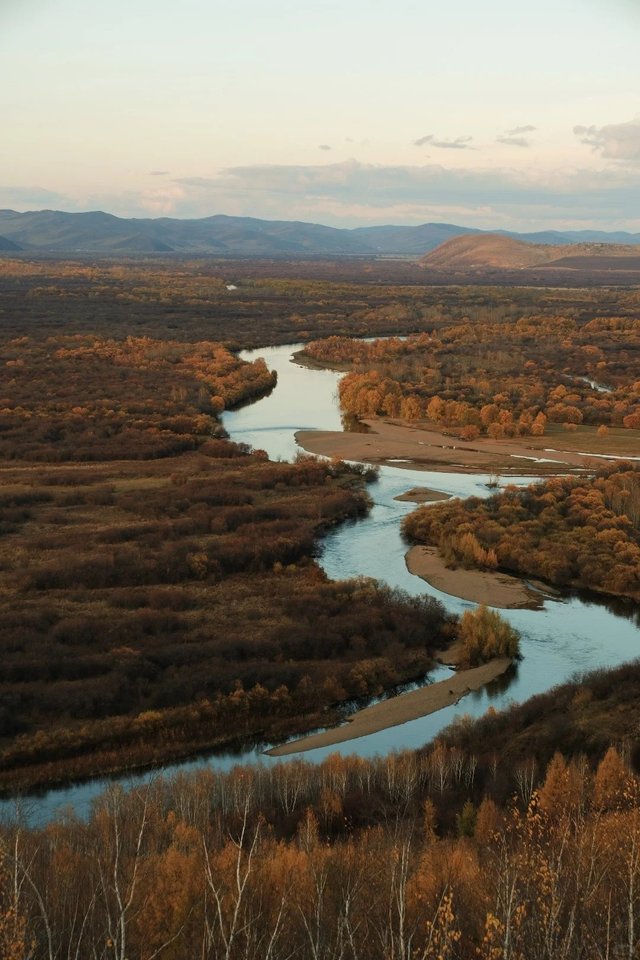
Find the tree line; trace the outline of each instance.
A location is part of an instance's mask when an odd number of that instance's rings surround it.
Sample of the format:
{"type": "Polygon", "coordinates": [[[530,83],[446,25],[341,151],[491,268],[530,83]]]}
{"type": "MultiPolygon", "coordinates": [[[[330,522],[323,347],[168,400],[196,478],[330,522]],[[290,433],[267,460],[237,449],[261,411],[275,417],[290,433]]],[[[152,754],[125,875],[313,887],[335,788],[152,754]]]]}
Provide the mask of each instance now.
{"type": "Polygon", "coordinates": [[[465,440],[473,440],[484,434],[492,439],[543,435],[549,422],[573,431],[580,424],[600,427],[605,436],[609,427],[640,428],[640,323],[636,318],[610,317],[581,322],[566,316],[537,316],[533,315],[487,324],[465,322],[450,326],[443,325],[427,334],[369,342],[336,336],[307,344],[302,355],[315,361],[349,369],[339,384],[340,403],[345,412],[361,417],[386,416],[413,421],[423,419],[454,431],[465,440]]]}
{"type": "Polygon", "coordinates": [[[575,586],[638,600],[640,596],[640,470],[631,462],[601,467],[592,477],[557,477],[522,488],[509,487],[485,500],[478,498],[458,499],[419,508],[403,520],[403,533],[413,542],[427,543],[437,546],[447,565],[503,570],[540,578],[558,586],[575,586]]]}
{"type": "Polygon", "coordinates": [[[69,816],[37,829],[26,826],[19,806],[16,819],[0,827],[0,949],[5,960],[48,960],[61,956],[148,960],[196,956],[214,960],[318,960],[440,960],[579,960],[618,956],[634,960],[640,945],[640,783],[625,751],[611,746],[592,767],[583,756],[555,754],[544,769],[533,756],[515,766],[497,756],[488,760],[440,741],[429,750],[368,760],[333,756],[316,766],[297,761],[218,774],[208,770],[169,779],[159,778],[128,791],[114,786],[96,801],[87,823],[69,816]]]}

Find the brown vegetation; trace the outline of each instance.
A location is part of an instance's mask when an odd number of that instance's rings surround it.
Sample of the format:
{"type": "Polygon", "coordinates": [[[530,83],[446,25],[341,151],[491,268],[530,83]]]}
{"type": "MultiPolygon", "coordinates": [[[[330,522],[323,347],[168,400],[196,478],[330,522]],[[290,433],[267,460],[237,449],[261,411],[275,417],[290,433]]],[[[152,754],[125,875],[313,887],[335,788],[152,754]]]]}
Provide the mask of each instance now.
{"type": "Polygon", "coordinates": [[[53,260],[0,259],[0,317],[4,337],[89,333],[123,339],[129,336],[189,341],[220,341],[229,346],[248,347],[339,335],[364,336],[427,332],[468,322],[475,324],[497,323],[509,318],[566,316],[582,324],[596,317],[637,317],[640,295],[638,287],[613,287],[609,276],[603,289],[592,289],[592,273],[580,289],[559,289],[560,279],[553,277],[553,289],[533,289],[536,278],[527,276],[527,286],[518,287],[523,277],[512,276],[510,286],[461,286],[404,261],[325,260],[291,261],[185,259],[53,260]],[[226,290],[231,281],[238,289],[226,290]]]}
{"type": "Polygon", "coordinates": [[[25,785],[157,761],[248,738],[278,736],[334,718],[339,702],[369,695],[424,674],[447,625],[438,604],[411,600],[370,583],[328,584],[313,559],[319,532],[369,509],[361,470],[302,457],[294,464],[269,462],[262,451],[251,451],[226,439],[218,417],[221,410],[271,389],[275,380],[262,361],[244,364],[220,345],[131,338],[122,341],[84,336],[12,339],[1,346],[0,382],[7,398],[0,419],[0,452],[4,460],[0,501],[0,586],[3,596],[0,732],[1,786],[25,785]]]}
{"type": "Polygon", "coordinates": [[[495,658],[505,658],[514,659],[519,656],[519,633],[494,610],[489,609],[484,605],[480,605],[476,610],[463,612],[458,628],[458,638],[460,642],[460,662],[462,666],[473,666],[490,661],[495,658]]]}
{"type": "Polygon", "coordinates": [[[573,585],[604,593],[640,599],[640,471],[628,462],[602,468],[591,478],[566,477],[553,479],[521,489],[511,487],[485,500],[473,497],[419,508],[403,520],[403,532],[413,541],[435,545],[448,565],[508,570],[522,575],[538,577],[558,586],[573,585]]]}
{"type": "Polygon", "coordinates": [[[343,411],[360,417],[389,416],[411,421],[426,420],[443,426],[469,442],[484,434],[492,439],[544,435],[547,423],[560,424],[569,430],[580,424],[640,429],[640,320],[633,318],[600,318],[581,323],[568,316],[531,316],[494,323],[463,323],[405,339],[395,338],[366,342],[337,337],[308,344],[303,353],[315,361],[350,368],[339,387],[343,411]]]}
{"type": "Polygon", "coordinates": [[[268,370],[263,360],[245,364],[218,343],[207,342],[187,343],[131,336],[119,341],[95,335],[78,335],[41,338],[23,336],[0,342],[0,458],[51,462],[144,459],[169,456],[204,446],[213,437],[225,436],[217,417],[226,408],[237,406],[267,393],[276,385],[276,375],[268,370]]]}
{"type": "Polygon", "coordinates": [[[162,760],[241,737],[284,734],[336,718],[335,705],[346,697],[367,696],[425,671],[432,649],[451,628],[440,609],[418,605],[367,584],[328,585],[313,562],[316,538],[325,526],[367,509],[360,478],[339,466],[273,464],[225,439],[217,417],[222,409],[269,391],[274,379],[262,364],[242,365],[226,348],[341,334],[399,333],[513,327],[513,318],[540,317],[549,329],[590,329],[605,343],[608,385],[628,384],[639,295],[636,290],[554,290],[424,287],[405,265],[309,263],[190,260],[0,260],[0,454],[3,460],[0,573],[5,609],[2,626],[2,738],[4,783],[33,782],[162,760]],[[394,276],[406,286],[384,283],[394,276]]]}
{"type": "Polygon", "coordinates": [[[334,756],[317,766],[294,762],[265,769],[240,768],[219,776],[209,770],[125,792],[115,787],[98,800],[88,824],[69,818],[35,831],[7,824],[0,831],[0,936],[11,960],[48,960],[53,956],[90,956],[105,960],[200,957],[206,960],[409,960],[594,960],[605,955],[635,959],[640,943],[640,784],[624,751],[612,747],[600,753],[593,767],[582,756],[554,754],[546,769],[533,754],[517,766],[496,756],[488,758],[440,742],[426,752],[396,754],[370,761],[334,756]]]}
{"type": "Polygon", "coordinates": [[[558,244],[536,244],[497,234],[481,234],[454,237],[446,241],[419,260],[420,267],[446,271],[471,270],[481,271],[490,268],[508,270],[538,267],[544,265],[549,268],[560,267],[603,269],[638,269],[640,265],[640,247],[633,245],[601,243],[558,244]]]}
{"type": "MultiPolygon", "coordinates": [[[[539,770],[545,767],[557,750],[569,755],[585,754],[591,762],[603,756],[610,743],[625,743],[636,768],[640,768],[640,749],[636,732],[640,727],[640,661],[636,660],[613,669],[595,671],[541,693],[520,704],[514,704],[500,712],[490,708],[478,721],[463,717],[441,734],[441,739],[449,747],[469,752],[488,762],[498,755],[514,768],[535,761],[539,770]]],[[[627,611],[638,623],[638,609],[634,608],[627,611]]]]}
{"type": "Polygon", "coordinates": [[[480,234],[482,235],[460,236],[449,239],[423,257],[419,262],[421,266],[442,270],[479,269],[488,267],[508,269],[515,269],[543,264],[562,255],[566,248],[554,246],[535,244],[497,234],[480,234]]]}

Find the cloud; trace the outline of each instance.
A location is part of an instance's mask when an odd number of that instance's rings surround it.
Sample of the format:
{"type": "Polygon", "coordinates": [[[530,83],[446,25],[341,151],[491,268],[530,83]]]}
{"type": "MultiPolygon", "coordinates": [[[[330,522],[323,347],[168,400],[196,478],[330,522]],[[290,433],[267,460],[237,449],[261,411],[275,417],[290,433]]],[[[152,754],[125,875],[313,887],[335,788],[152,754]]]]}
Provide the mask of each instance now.
{"type": "Polygon", "coordinates": [[[519,126],[506,130],[501,136],[497,137],[495,142],[510,146],[515,146],[521,148],[528,148],[531,144],[530,139],[523,135],[537,130],[535,126],[529,124],[519,126]]]}
{"type": "Polygon", "coordinates": [[[325,144],[321,144],[320,146],[319,144],[319,149],[323,151],[329,151],[332,149],[330,145],[325,144]]]}
{"type": "Polygon", "coordinates": [[[436,139],[434,134],[429,134],[413,141],[413,145],[419,147],[427,145],[442,149],[474,149],[469,145],[473,138],[470,136],[464,136],[458,137],[452,140],[440,140],[436,139]]]}
{"type": "Polygon", "coordinates": [[[506,134],[511,137],[533,132],[538,128],[532,125],[523,125],[507,130],[506,134]]]}
{"type": "Polygon", "coordinates": [[[33,209],[54,208],[74,206],[73,202],[67,195],[38,186],[0,186],[0,207],[7,208],[18,207],[22,209],[27,208],[33,209]]]}
{"type": "Polygon", "coordinates": [[[502,136],[495,139],[497,143],[525,148],[530,147],[530,142],[527,138],[520,136],[502,136]]]}
{"type": "Polygon", "coordinates": [[[640,162],[640,118],[636,118],[630,121],[616,124],[609,124],[602,127],[575,125],[573,131],[583,144],[589,146],[604,158],[635,163],[640,162]]]}
{"type": "Polygon", "coordinates": [[[419,222],[448,219],[471,226],[540,229],[553,225],[560,227],[621,227],[640,230],[640,194],[633,171],[611,168],[599,171],[558,169],[550,173],[539,171],[524,174],[511,168],[470,170],[434,164],[393,166],[368,164],[354,160],[322,165],[257,165],[228,168],[211,177],[189,177],[174,181],[185,193],[173,210],[178,216],[203,216],[216,212],[280,219],[304,219],[340,225],[388,222],[419,222]]]}
{"type": "Polygon", "coordinates": [[[156,189],[144,191],[140,198],[140,205],[147,212],[157,216],[162,216],[171,214],[176,208],[179,203],[185,199],[186,193],[183,187],[176,183],[160,184],[156,189]]]}
{"type": "Polygon", "coordinates": [[[170,172],[171,171],[163,170],[153,170],[149,172],[150,177],[151,176],[157,177],[160,176],[168,176],[170,172]]]}
{"type": "Polygon", "coordinates": [[[273,219],[303,220],[342,226],[390,223],[450,222],[490,229],[601,228],[640,231],[640,196],[637,167],[610,164],[600,170],[557,167],[545,172],[544,167],[526,172],[504,165],[500,168],[449,166],[432,162],[409,165],[368,164],[353,160],[331,164],[326,162],[307,165],[256,165],[230,167],[208,176],[197,175],[143,182],[141,189],[71,198],[40,187],[0,189],[0,206],[34,210],[49,207],[70,210],[102,209],[126,217],[167,216],[198,218],[218,213],[273,219]]]}

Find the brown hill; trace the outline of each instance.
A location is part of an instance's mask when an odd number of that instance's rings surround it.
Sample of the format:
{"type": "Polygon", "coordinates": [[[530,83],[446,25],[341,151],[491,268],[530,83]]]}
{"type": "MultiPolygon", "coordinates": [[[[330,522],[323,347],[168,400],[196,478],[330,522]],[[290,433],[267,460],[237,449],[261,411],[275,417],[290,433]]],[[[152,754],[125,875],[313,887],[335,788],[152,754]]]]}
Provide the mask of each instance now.
{"type": "Polygon", "coordinates": [[[456,237],[446,241],[419,261],[422,266],[437,269],[478,269],[489,268],[510,269],[534,266],[547,262],[550,258],[547,251],[552,249],[554,258],[559,248],[531,244],[508,237],[495,234],[476,235],[456,237]]]}
{"type": "Polygon", "coordinates": [[[542,265],[563,267],[571,269],[592,268],[609,269],[624,269],[624,262],[628,258],[630,264],[634,261],[633,269],[637,268],[637,259],[640,255],[640,246],[603,243],[589,243],[554,245],[550,244],[534,244],[497,234],[481,234],[456,237],[446,241],[419,261],[419,265],[436,270],[451,270],[458,271],[496,269],[508,270],[538,267],[542,265]]]}

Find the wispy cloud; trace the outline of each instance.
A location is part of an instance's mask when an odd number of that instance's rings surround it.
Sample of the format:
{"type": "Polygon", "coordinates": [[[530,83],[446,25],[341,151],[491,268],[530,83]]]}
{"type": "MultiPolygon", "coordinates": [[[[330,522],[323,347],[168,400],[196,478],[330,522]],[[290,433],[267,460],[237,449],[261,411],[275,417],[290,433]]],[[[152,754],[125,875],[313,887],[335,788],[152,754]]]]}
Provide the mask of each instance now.
{"type": "Polygon", "coordinates": [[[530,138],[524,135],[536,131],[536,126],[528,124],[515,127],[507,130],[501,135],[497,137],[495,142],[509,146],[515,146],[521,148],[527,148],[531,146],[531,142],[530,138]]]}
{"type": "Polygon", "coordinates": [[[530,142],[526,137],[520,136],[502,136],[497,138],[495,142],[511,146],[516,146],[522,148],[527,148],[531,146],[530,142]]]}
{"type": "Polygon", "coordinates": [[[38,186],[0,186],[0,207],[6,208],[19,207],[23,210],[25,206],[34,209],[41,209],[45,207],[62,207],[66,205],[67,210],[75,205],[67,195],[38,186]]]}
{"type": "Polygon", "coordinates": [[[427,145],[441,149],[473,149],[470,145],[473,138],[470,136],[461,136],[454,139],[446,140],[437,139],[433,133],[419,138],[413,141],[413,145],[419,147],[427,145]]]}
{"type": "Polygon", "coordinates": [[[326,144],[320,144],[318,148],[322,151],[329,151],[332,149],[330,145],[326,144]]]}
{"type": "Polygon", "coordinates": [[[507,136],[517,136],[528,133],[533,132],[537,129],[535,126],[529,124],[515,127],[506,131],[507,136]]]}
{"type": "Polygon", "coordinates": [[[604,158],[635,163],[640,162],[640,117],[627,122],[610,124],[601,127],[580,125],[574,126],[573,131],[583,144],[589,146],[604,158]]]}
{"type": "Polygon", "coordinates": [[[164,176],[168,176],[170,172],[171,171],[163,170],[153,170],[149,172],[150,177],[151,176],[157,177],[164,176]]]}

